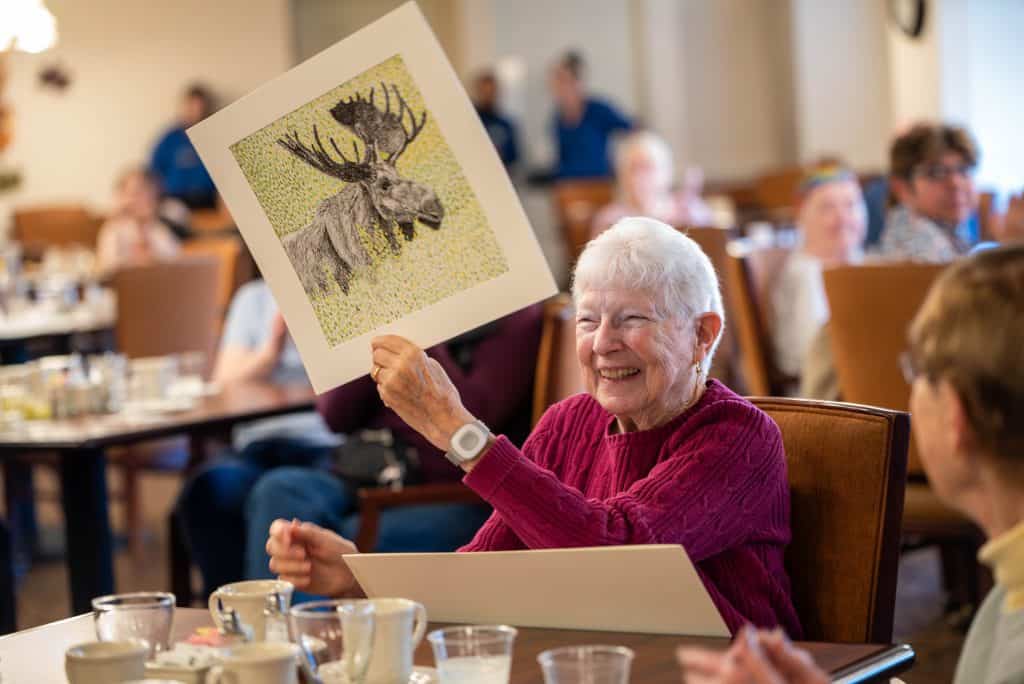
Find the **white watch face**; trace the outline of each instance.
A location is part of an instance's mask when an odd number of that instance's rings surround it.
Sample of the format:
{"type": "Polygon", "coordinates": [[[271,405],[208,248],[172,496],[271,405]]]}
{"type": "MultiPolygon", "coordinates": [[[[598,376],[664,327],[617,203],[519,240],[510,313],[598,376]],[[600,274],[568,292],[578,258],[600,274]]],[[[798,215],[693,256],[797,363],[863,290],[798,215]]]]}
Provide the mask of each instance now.
{"type": "Polygon", "coordinates": [[[452,450],[461,458],[465,460],[470,460],[478,455],[486,442],[487,435],[478,425],[471,423],[459,429],[454,436],[452,444],[452,450]]]}

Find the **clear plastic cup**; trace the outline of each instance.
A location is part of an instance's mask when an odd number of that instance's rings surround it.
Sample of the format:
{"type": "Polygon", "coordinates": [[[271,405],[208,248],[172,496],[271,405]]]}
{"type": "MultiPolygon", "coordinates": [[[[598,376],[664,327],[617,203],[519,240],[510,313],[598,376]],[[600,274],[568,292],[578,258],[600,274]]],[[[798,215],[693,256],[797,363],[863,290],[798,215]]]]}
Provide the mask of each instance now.
{"type": "Polygon", "coordinates": [[[540,653],[537,659],[542,669],[545,684],[628,684],[634,652],[630,649],[618,646],[585,645],[552,649],[540,653]]]}
{"type": "Polygon", "coordinates": [[[517,630],[508,626],[461,626],[436,630],[426,635],[433,650],[441,684],[508,684],[510,676],[512,653],[517,630]]]}

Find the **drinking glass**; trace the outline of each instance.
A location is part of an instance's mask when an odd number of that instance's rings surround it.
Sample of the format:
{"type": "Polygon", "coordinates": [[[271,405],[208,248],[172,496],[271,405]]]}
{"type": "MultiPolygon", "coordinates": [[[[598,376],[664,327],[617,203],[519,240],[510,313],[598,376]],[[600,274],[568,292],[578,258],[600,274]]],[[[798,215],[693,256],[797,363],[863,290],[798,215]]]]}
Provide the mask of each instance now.
{"type": "Polygon", "coordinates": [[[363,684],[373,652],[376,619],[373,601],[363,600],[345,601],[336,609],[341,620],[343,639],[343,652],[344,674],[350,684],[363,684]]]}
{"type": "Polygon", "coordinates": [[[510,675],[512,652],[517,630],[508,626],[462,626],[435,630],[427,635],[433,650],[441,684],[508,684],[510,675]]]}
{"type": "Polygon", "coordinates": [[[363,681],[372,652],[374,628],[374,606],[368,602],[345,600],[323,600],[294,605],[289,612],[289,626],[291,639],[303,650],[302,656],[308,661],[315,661],[317,673],[325,684],[340,684],[344,682],[359,684],[363,681]]]}
{"type": "Polygon", "coordinates": [[[542,668],[545,684],[628,684],[631,664],[635,653],[630,649],[618,646],[586,645],[560,648],[544,651],[537,658],[542,668]]]}
{"type": "Polygon", "coordinates": [[[175,597],[172,593],[156,592],[140,592],[110,595],[97,598],[92,601],[94,622],[97,638],[101,641],[122,641],[132,639],[139,639],[145,641],[149,649],[149,658],[152,659],[157,653],[168,649],[175,604],[175,597]]]}

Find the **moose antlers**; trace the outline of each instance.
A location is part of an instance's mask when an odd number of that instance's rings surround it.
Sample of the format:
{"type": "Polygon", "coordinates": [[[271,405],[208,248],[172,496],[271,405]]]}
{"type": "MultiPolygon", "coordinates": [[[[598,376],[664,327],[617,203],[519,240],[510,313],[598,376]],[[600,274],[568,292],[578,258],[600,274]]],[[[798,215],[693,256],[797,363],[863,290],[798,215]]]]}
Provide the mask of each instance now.
{"type": "MultiPolygon", "coordinates": [[[[319,138],[317,127],[313,127],[315,147],[306,146],[294,131],[276,141],[306,163],[326,174],[348,181],[363,180],[373,174],[369,166],[377,162],[378,154],[385,163],[394,166],[398,159],[408,146],[422,131],[426,123],[427,111],[423,112],[419,120],[396,86],[380,82],[384,96],[384,109],[377,108],[375,87],[371,87],[367,95],[357,93],[350,98],[339,101],[329,112],[338,123],[352,131],[365,145],[364,157],[358,162],[350,161],[340,150],[332,138],[328,140],[343,162],[338,164],[327,152],[319,138]],[[392,111],[392,92],[397,102],[397,112],[392,111]],[[410,123],[407,129],[406,118],[410,123]]],[[[355,157],[359,158],[358,149],[355,157]]]]}
{"type": "MultiPolygon", "coordinates": [[[[305,146],[297,132],[293,131],[285,137],[277,140],[278,144],[287,149],[310,166],[326,174],[340,179],[347,182],[355,182],[368,179],[372,176],[372,171],[369,165],[371,150],[368,145],[363,161],[356,162],[351,161],[339,149],[332,137],[328,140],[335,151],[342,159],[341,164],[334,160],[325,149],[319,135],[317,127],[314,123],[313,132],[315,147],[305,146]]],[[[360,157],[354,140],[353,145],[356,158],[360,157]]]]}

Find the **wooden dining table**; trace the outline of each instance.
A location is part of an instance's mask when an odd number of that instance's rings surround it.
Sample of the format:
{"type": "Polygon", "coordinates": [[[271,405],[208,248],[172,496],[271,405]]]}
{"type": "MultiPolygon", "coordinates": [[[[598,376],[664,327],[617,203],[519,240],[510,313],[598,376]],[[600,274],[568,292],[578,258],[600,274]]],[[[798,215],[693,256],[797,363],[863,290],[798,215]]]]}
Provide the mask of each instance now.
{"type": "MultiPolygon", "coordinates": [[[[611,644],[625,646],[635,651],[631,680],[643,684],[679,684],[680,671],[675,658],[676,648],[682,644],[726,648],[729,640],[718,638],[702,638],[631,633],[547,629],[519,627],[515,644],[510,684],[536,683],[542,678],[536,656],[545,649],[584,644],[611,644]]],[[[84,614],[0,638],[0,676],[3,682],[50,684],[64,684],[63,654],[71,645],[96,640],[91,614],[84,614]]],[[[890,677],[910,667],[913,661],[913,651],[883,645],[853,644],[800,643],[824,669],[836,676],[846,672],[845,682],[887,681],[890,677]],[[897,650],[903,655],[882,668],[870,664],[880,656],[897,650]]],[[[213,626],[207,610],[179,607],[175,614],[171,643],[183,640],[197,628],[213,626]]],[[[434,666],[434,657],[425,639],[416,650],[414,658],[417,665],[434,666]]]]}
{"type": "Polygon", "coordinates": [[[189,409],[172,413],[138,414],[120,413],[44,421],[27,421],[17,428],[0,428],[0,459],[43,453],[57,453],[67,544],[66,554],[69,573],[72,614],[90,611],[92,598],[115,591],[112,536],[109,518],[105,450],[110,447],[135,444],[168,437],[186,435],[196,440],[206,436],[223,434],[237,424],[289,413],[312,410],[315,396],[309,385],[281,385],[266,383],[246,383],[231,386],[214,395],[202,397],[189,409]]]}

